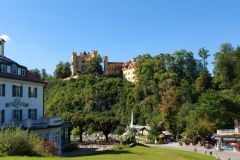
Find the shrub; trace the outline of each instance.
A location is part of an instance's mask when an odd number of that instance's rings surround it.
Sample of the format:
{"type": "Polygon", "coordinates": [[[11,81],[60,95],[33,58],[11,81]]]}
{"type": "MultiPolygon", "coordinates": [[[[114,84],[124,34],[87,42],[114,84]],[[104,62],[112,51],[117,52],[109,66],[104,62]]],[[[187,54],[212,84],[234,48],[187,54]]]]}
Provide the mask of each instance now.
{"type": "Polygon", "coordinates": [[[178,142],[181,147],[183,145],[183,141],[182,140],[178,140],[180,141],[178,142]]]}
{"type": "Polygon", "coordinates": [[[23,130],[19,128],[14,129],[10,128],[3,130],[0,131],[0,154],[3,155],[27,155],[29,156],[36,155],[40,154],[41,143],[40,141],[34,133],[30,132],[27,130],[23,130]]]}
{"type": "Polygon", "coordinates": [[[74,127],[72,131],[72,136],[73,134],[74,139],[76,139],[76,137],[80,135],[80,131],[79,127],[74,127]]]}
{"type": "Polygon", "coordinates": [[[186,145],[190,145],[191,141],[189,138],[188,138],[184,139],[185,146],[186,145]]]}
{"type": "Polygon", "coordinates": [[[192,145],[195,146],[198,144],[199,140],[199,138],[198,137],[194,137],[193,139],[192,137],[192,145]]]}
{"type": "Polygon", "coordinates": [[[121,145],[128,145],[132,143],[136,143],[136,140],[135,136],[131,136],[129,137],[125,140],[120,142],[121,145]]]}
{"type": "Polygon", "coordinates": [[[56,143],[52,141],[45,141],[41,142],[42,153],[43,152],[51,153],[53,156],[55,154],[57,150],[56,143]]]}
{"type": "Polygon", "coordinates": [[[150,129],[148,138],[150,143],[155,143],[155,140],[159,141],[160,137],[159,139],[159,136],[162,132],[162,127],[157,124],[153,124],[151,127],[151,131],[150,129]]]}

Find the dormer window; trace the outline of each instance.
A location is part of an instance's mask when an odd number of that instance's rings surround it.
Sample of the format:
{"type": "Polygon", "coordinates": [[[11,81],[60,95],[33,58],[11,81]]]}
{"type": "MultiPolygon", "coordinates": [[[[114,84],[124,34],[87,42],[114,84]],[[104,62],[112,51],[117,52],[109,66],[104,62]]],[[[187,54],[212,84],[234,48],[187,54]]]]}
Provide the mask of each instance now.
{"type": "Polygon", "coordinates": [[[18,72],[17,67],[15,64],[14,64],[13,63],[12,70],[13,75],[14,74],[18,74],[17,70],[18,72]]]}
{"type": "Polygon", "coordinates": [[[26,76],[26,70],[25,69],[21,69],[21,74],[22,76],[26,76]]]}
{"type": "Polygon", "coordinates": [[[3,64],[2,63],[0,70],[0,71],[4,73],[7,72],[7,66],[3,64]]]}

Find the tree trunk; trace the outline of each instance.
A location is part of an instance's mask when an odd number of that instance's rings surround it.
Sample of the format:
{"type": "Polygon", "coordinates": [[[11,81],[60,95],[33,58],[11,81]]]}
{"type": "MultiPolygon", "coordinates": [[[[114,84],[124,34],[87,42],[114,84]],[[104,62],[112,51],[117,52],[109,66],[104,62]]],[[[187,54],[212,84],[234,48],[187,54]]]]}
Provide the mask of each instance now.
{"type": "Polygon", "coordinates": [[[109,139],[108,137],[109,133],[104,133],[106,140],[107,143],[109,139]]]}
{"type": "Polygon", "coordinates": [[[80,142],[83,142],[83,132],[81,131],[79,132],[80,142]]]}

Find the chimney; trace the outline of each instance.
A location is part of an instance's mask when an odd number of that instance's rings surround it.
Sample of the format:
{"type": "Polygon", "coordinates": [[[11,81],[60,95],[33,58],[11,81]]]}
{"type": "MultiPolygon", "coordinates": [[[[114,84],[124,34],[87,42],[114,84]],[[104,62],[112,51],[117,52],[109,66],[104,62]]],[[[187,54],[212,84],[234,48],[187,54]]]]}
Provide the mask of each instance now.
{"type": "Polygon", "coordinates": [[[0,56],[4,57],[4,46],[5,40],[2,38],[0,38],[0,56]]]}

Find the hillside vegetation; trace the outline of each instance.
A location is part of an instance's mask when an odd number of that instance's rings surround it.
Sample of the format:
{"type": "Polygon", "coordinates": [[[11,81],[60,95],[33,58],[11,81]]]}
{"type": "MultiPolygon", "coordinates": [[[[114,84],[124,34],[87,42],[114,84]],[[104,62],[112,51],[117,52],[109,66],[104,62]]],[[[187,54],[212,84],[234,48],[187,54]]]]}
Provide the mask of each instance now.
{"type": "Polygon", "coordinates": [[[183,50],[177,51],[172,54],[160,54],[153,57],[147,54],[136,57],[137,61],[135,74],[138,76],[138,81],[135,85],[119,77],[107,77],[97,74],[91,73],[81,76],[77,79],[66,81],[60,79],[50,82],[45,91],[45,106],[47,115],[55,115],[64,117],[64,119],[72,121],[75,127],[79,127],[80,131],[80,135],[85,131],[91,133],[94,131],[102,131],[107,134],[113,132],[121,133],[126,126],[130,123],[131,112],[134,111],[135,123],[144,125],[148,124],[157,130],[150,133],[157,138],[160,130],[167,130],[175,134],[182,134],[190,138],[195,138],[197,135],[203,138],[221,128],[234,128],[234,119],[240,119],[240,47],[234,48],[229,44],[223,44],[215,55],[215,66],[213,76],[209,72],[207,66],[208,51],[204,48],[200,49],[198,54],[201,59],[196,59],[191,51],[183,50]]]}

